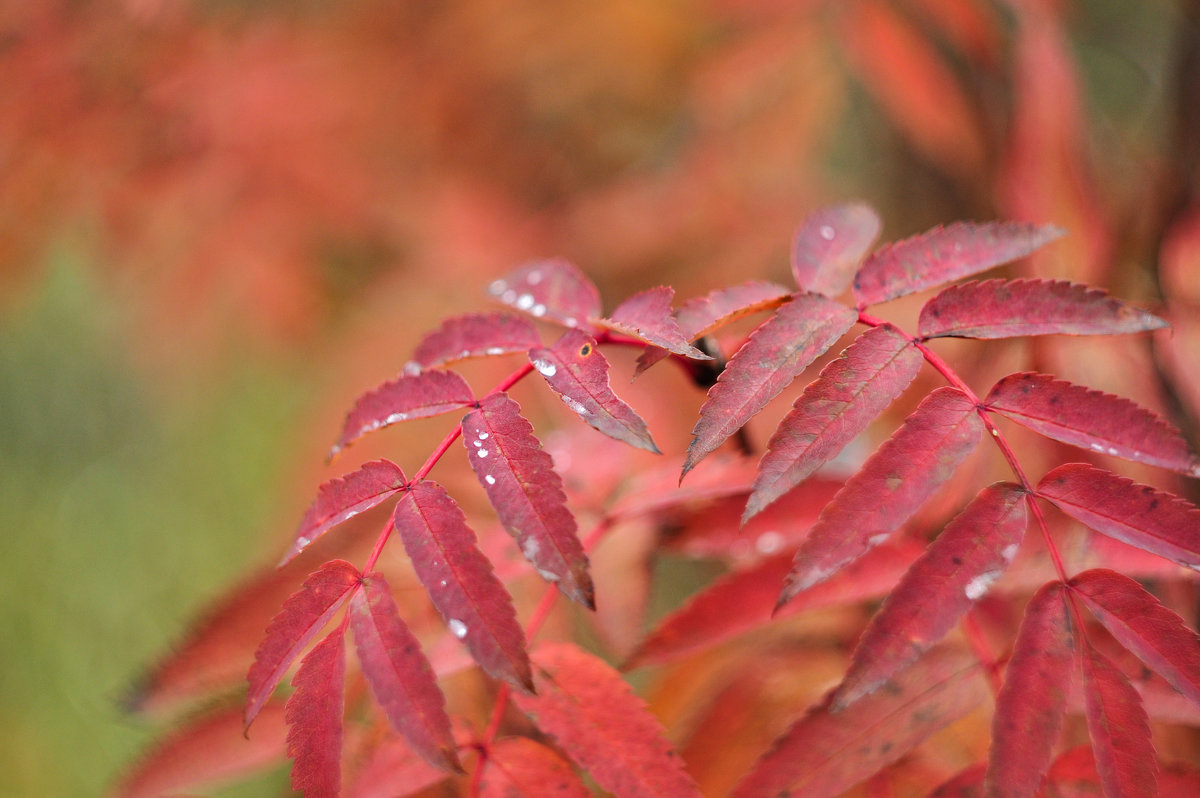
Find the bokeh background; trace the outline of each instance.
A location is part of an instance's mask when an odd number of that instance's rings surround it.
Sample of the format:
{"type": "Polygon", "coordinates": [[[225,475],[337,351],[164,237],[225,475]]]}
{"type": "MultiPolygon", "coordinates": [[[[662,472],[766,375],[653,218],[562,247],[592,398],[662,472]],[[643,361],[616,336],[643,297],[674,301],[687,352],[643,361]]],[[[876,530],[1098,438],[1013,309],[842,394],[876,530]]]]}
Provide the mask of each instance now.
{"type": "MultiPolygon", "coordinates": [[[[788,239],[805,213],[820,205],[860,198],[880,209],[887,240],[957,219],[1011,218],[1059,224],[1071,233],[1039,267],[1047,275],[1097,284],[1167,315],[1176,328],[1152,353],[1159,370],[1147,389],[1194,441],[1200,401],[1200,4],[1194,0],[684,0],[577,2],[470,0],[0,0],[0,796],[100,795],[161,728],[123,713],[120,701],[144,669],[180,638],[192,616],[242,574],[272,560],[327,470],[322,458],[351,399],[399,370],[420,335],[448,313],[486,308],[482,287],[529,258],[562,254],[596,280],[610,306],[633,290],[669,283],[684,297],[750,278],[786,280],[788,239]]],[[[279,793],[278,777],[232,794],[279,793]]]]}

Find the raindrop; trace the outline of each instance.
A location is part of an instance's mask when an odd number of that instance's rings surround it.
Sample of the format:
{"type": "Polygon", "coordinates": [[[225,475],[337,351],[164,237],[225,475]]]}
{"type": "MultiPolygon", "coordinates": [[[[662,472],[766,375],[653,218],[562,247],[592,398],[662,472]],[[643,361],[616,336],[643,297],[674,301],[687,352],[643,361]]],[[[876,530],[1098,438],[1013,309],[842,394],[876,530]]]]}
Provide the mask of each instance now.
{"type": "Polygon", "coordinates": [[[833,227],[829,225],[822,225],[819,229],[820,236],[825,240],[830,241],[834,239],[835,235],[835,231],[833,227]]]}
{"type": "Polygon", "coordinates": [[[450,619],[448,622],[448,626],[453,635],[459,639],[465,638],[468,630],[465,623],[458,619],[450,619]]]}

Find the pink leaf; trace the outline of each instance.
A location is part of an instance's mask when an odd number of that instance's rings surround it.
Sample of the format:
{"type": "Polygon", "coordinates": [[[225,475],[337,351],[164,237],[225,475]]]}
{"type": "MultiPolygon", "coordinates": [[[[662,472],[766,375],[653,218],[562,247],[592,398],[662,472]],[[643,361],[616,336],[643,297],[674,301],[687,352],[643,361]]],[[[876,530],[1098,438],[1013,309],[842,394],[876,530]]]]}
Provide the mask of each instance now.
{"type": "Polygon", "coordinates": [[[987,407],[1048,437],[1082,448],[1162,467],[1193,476],[1200,476],[1200,458],[1193,454],[1179,431],[1158,416],[1128,400],[1037,373],[1016,373],[1004,377],[992,389],[985,401],[987,407]]]}
{"type": "Polygon", "coordinates": [[[293,543],[281,560],[279,566],[287,563],[333,527],[381,503],[401,490],[407,481],[400,467],[385,459],[365,463],[360,469],[345,476],[327,481],[319,487],[317,497],[302,518],[293,543]]]}
{"type": "Polygon", "coordinates": [[[544,578],[555,583],[566,596],[589,608],[594,608],[594,588],[588,572],[588,561],[576,533],[576,521],[566,506],[561,479],[554,470],[551,459],[534,435],[530,423],[521,416],[519,405],[503,393],[486,396],[462,421],[463,436],[471,464],[501,522],[517,541],[522,552],[544,578]]]}
{"type": "Polygon", "coordinates": [[[572,264],[565,260],[557,258],[533,263],[491,283],[488,293],[505,304],[539,318],[560,323],[570,327],[588,326],[589,321],[600,316],[601,306],[599,294],[594,284],[572,264]]]}
{"type": "Polygon", "coordinates": [[[949,286],[922,307],[918,327],[919,335],[924,338],[948,336],[989,339],[1055,334],[1090,335],[1130,333],[1156,329],[1167,326],[1165,321],[1147,312],[1112,298],[1103,290],[1069,282],[1034,279],[1003,280],[995,279],[949,286]]]}
{"type": "Polygon", "coordinates": [[[1123,673],[1091,646],[1087,644],[1083,653],[1083,684],[1086,701],[1086,716],[1098,773],[1106,795],[1151,798],[1157,798],[1157,761],[1146,714],[1139,696],[1123,673]]]}
{"type": "Polygon", "coordinates": [[[499,740],[489,748],[486,769],[482,778],[480,794],[482,798],[590,798],[592,794],[581,781],[571,764],[549,748],[530,739],[521,737],[511,737],[499,740]]]}
{"type": "MultiPolygon", "coordinates": [[[[782,554],[724,576],[691,598],[681,607],[665,616],[643,641],[625,667],[664,663],[717,644],[770,622],[779,583],[790,570],[791,555],[782,554]]],[[[916,559],[920,551],[913,543],[885,544],[849,566],[840,574],[804,593],[780,612],[778,616],[791,615],[807,610],[875,600],[887,594],[907,567],[916,559]]]]}
{"type": "Polygon", "coordinates": [[[737,798],[791,795],[818,798],[838,795],[907,754],[927,737],[971,711],[988,694],[976,659],[966,652],[943,646],[935,648],[889,683],[889,687],[867,697],[836,714],[830,711],[828,698],[815,707],[789,729],[760,760],[732,794],[737,798]]]}
{"type": "Polygon", "coordinates": [[[837,341],[856,322],[857,314],[840,304],[815,294],[798,294],[752,333],[747,341],[733,356],[709,392],[693,431],[693,436],[682,471],[684,476],[704,457],[715,449],[784,389],[813,361],[837,341]]]}
{"type": "Polygon", "coordinates": [[[946,387],[933,391],[905,421],[901,428],[868,459],[859,472],[852,476],[825,509],[795,557],[794,564],[779,600],[780,606],[800,592],[827,578],[886,538],[901,525],[943,484],[978,443],[984,428],[971,401],[959,390],[946,387]]]}
{"type": "Polygon", "coordinates": [[[340,792],[342,743],[343,737],[343,701],[345,662],[343,629],[337,627],[305,656],[292,682],[296,689],[285,704],[285,719],[289,726],[287,741],[288,754],[293,760],[291,782],[293,789],[304,793],[305,798],[336,798],[340,792]]]}
{"type": "MultiPolygon", "coordinates": [[[[692,341],[738,318],[757,312],[779,306],[790,298],[791,294],[787,289],[774,283],[762,282],[748,282],[743,284],[715,290],[704,296],[687,300],[676,311],[676,320],[685,338],[692,341]]],[[[664,349],[650,346],[639,356],[636,374],[640,374],[652,365],[671,354],[664,349]]]]}
{"type": "Polygon", "coordinates": [[[551,348],[534,348],[529,351],[530,360],[567,406],[593,427],[603,433],[636,447],[659,453],[644,422],[631,407],[614,394],[609,383],[609,365],[592,337],[579,330],[568,330],[551,348]]]}
{"type": "Polygon", "coordinates": [[[600,787],[625,798],[648,798],[700,796],[696,784],[683,768],[679,757],[663,735],[662,727],[620,675],[599,659],[570,644],[542,645],[534,654],[536,695],[513,694],[513,699],[544,733],[549,734],[570,757],[587,770],[600,787]]]}
{"type": "Polygon", "coordinates": [[[1129,544],[1200,571],[1200,509],[1174,495],[1127,479],[1102,469],[1085,464],[1076,463],[1061,466],[1045,474],[1035,492],[1090,528],[1129,544]]]}
{"type": "Polygon", "coordinates": [[[671,310],[674,288],[659,286],[634,295],[620,304],[609,317],[596,321],[602,326],[634,337],[672,353],[695,359],[708,360],[713,359],[692,346],[680,327],[671,310]]]}
{"type": "Polygon", "coordinates": [[[472,357],[491,356],[524,351],[540,344],[539,336],[533,326],[521,317],[506,313],[469,314],[448,319],[421,340],[410,363],[405,366],[405,374],[417,374],[424,370],[472,357]]]}
{"type": "Polygon", "coordinates": [[[447,779],[449,775],[445,770],[434,766],[415,754],[408,742],[402,738],[389,736],[371,750],[352,780],[346,792],[349,798],[395,798],[416,793],[447,779]]]}
{"type": "Polygon", "coordinates": [[[1092,569],[1076,576],[1068,583],[1117,641],[1193,701],[1200,705],[1200,637],[1185,624],[1182,618],[1129,577],[1106,569],[1092,569]]]}
{"type": "Polygon", "coordinates": [[[947,781],[938,786],[929,796],[929,798],[983,798],[983,788],[986,769],[986,763],[977,763],[966,768],[947,781]]]}
{"type": "Polygon", "coordinates": [[[324,564],[306,580],[302,588],[287,599],[279,613],[273,618],[255,653],[255,658],[247,676],[249,687],[244,722],[247,729],[297,656],[320,631],[359,583],[360,574],[354,566],[342,560],[334,560],[324,564]]]}
{"type": "Polygon", "coordinates": [[[956,223],[944,228],[938,227],[920,235],[883,246],[868,258],[854,279],[853,294],[861,308],[975,274],[1027,255],[1062,235],[1063,231],[1052,226],[1010,222],[987,223],[956,223]]]}
{"type": "Polygon", "coordinates": [[[511,598],[493,572],[491,564],[480,550],[461,510],[441,485],[423,480],[406,492],[396,506],[393,521],[416,573],[453,634],[465,644],[474,659],[490,674],[524,690],[530,689],[532,682],[524,635],[517,621],[511,598]]]}
{"type": "Polygon", "coordinates": [[[868,694],[944,637],[1015,558],[1026,527],[1026,492],[1018,485],[998,482],[979,493],[906,572],[862,634],[844,678],[831,701],[836,711],[868,694]]]}
{"type": "Polygon", "coordinates": [[[988,796],[1032,796],[1038,788],[1051,760],[1070,690],[1075,642],[1073,628],[1064,597],[1062,583],[1052,582],[1043,586],[1028,604],[997,701],[993,720],[992,739],[986,783],[988,796]]]}
{"type": "Polygon", "coordinates": [[[791,255],[791,266],[796,283],[801,289],[833,297],[842,293],[850,283],[860,263],[878,236],[882,224],[875,211],[867,205],[854,203],[820,209],[809,216],[795,234],[791,255]]]}
{"type": "Polygon", "coordinates": [[[417,375],[403,376],[383,384],[359,398],[345,420],[341,436],[329,453],[330,459],[360,436],[402,421],[442,414],[472,404],[474,398],[469,386],[457,373],[446,371],[429,371],[417,375]]]}
{"type": "Polygon", "coordinates": [[[771,437],[743,517],[744,522],[806,479],[828,460],[836,455],[905,389],[918,372],[923,359],[921,354],[904,335],[888,323],[865,332],[835,360],[825,367],[818,378],[807,387],[771,437]]]}

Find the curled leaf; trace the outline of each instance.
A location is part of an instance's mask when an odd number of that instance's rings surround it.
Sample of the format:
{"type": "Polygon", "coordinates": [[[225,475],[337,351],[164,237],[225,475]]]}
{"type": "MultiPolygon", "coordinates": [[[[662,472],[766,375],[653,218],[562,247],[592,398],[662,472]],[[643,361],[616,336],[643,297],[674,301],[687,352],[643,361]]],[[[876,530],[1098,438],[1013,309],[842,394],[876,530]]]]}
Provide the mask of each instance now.
{"type": "Polygon", "coordinates": [[[606,318],[596,321],[602,326],[634,337],[672,353],[699,360],[711,360],[710,356],[693,347],[681,329],[671,310],[671,303],[675,290],[662,285],[636,294],[623,302],[606,318]]]}
{"type": "Polygon", "coordinates": [[[442,414],[472,404],[474,398],[469,386],[462,377],[452,371],[429,371],[413,375],[402,376],[360,396],[345,420],[341,435],[329,454],[329,459],[361,436],[403,421],[442,414]]]}
{"type": "Polygon", "coordinates": [[[417,346],[413,358],[405,367],[405,373],[410,375],[467,358],[499,355],[524,351],[541,343],[534,327],[521,317],[507,313],[489,313],[485,314],[468,314],[447,319],[435,330],[425,336],[417,346]]]}

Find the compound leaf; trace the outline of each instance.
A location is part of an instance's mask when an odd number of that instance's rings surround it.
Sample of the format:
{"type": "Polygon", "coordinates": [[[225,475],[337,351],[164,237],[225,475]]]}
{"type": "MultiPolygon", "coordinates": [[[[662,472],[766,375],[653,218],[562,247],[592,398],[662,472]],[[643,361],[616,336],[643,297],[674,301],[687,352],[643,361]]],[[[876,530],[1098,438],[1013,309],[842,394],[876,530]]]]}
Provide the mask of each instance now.
{"type": "Polygon", "coordinates": [[[866,462],[860,470],[850,478],[825,509],[797,553],[779,602],[781,606],[801,591],[824,580],[880,542],[903,524],[954,472],[979,441],[984,427],[971,400],[958,389],[946,387],[932,391],[903,424],[866,462]]]}
{"type": "Polygon", "coordinates": [[[1075,463],[1060,466],[1045,475],[1036,487],[1036,493],[1088,527],[1121,541],[1195,569],[1200,569],[1200,509],[1173,494],[1141,484],[1088,464],[1075,463]]]}
{"type": "Polygon", "coordinates": [[[594,428],[607,435],[636,447],[659,453],[644,422],[632,408],[613,393],[609,381],[609,365],[592,337],[580,330],[568,330],[552,347],[531,349],[529,355],[531,362],[568,407],[594,428]]]}
{"type": "Polygon", "coordinates": [[[923,359],[920,353],[902,333],[888,323],[862,334],[806,388],[770,439],[743,516],[743,523],[807,478],[829,459],[835,456],[906,388],[918,371],[923,359]]]}
{"type": "Polygon", "coordinates": [[[791,267],[796,283],[801,289],[833,297],[843,292],[851,281],[860,263],[878,236],[882,224],[875,211],[865,204],[851,203],[820,209],[808,216],[794,236],[791,253],[791,267]]]}
{"type": "Polygon", "coordinates": [[[1134,798],[1157,798],[1157,760],[1146,713],[1139,695],[1126,676],[1092,646],[1086,645],[1083,654],[1083,685],[1087,723],[1097,770],[1106,795],[1134,798]]]}
{"type": "Polygon", "coordinates": [[[337,627],[304,657],[292,683],[296,689],[285,704],[285,719],[289,726],[287,738],[288,755],[293,761],[291,780],[293,789],[304,793],[307,798],[336,798],[340,792],[343,727],[343,699],[345,666],[343,629],[337,627]]]}
{"type": "Polygon", "coordinates": [[[919,335],[926,339],[946,336],[985,339],[992,339],[1054,334],[1091,335],[1133,333],[1166,327],[1167,322],[1145,311],[1112,298],[1103,290],[1065,281],[1030,279],[1007,280],[995,279],[949,286],[927,302],[921,311],[918,324],[919,335]]]}
{"type": "Polygon", "coordinates": [[[379,504],[400,491],[406,483],[406,478],[399,466],[385,459],[365,463],[358,471],[330,480],[319,486],[316,498],[301,520],[293,543],[278,565],[286,564],[318,538],[335,526],[379,504]]]}
{"type": "Polygon", "coordinates": [[[944,228],[937,227],[923,234],[883,246],[867,258],[855,277],[852,289],[859,306],[864,307],[972,275],[1027,255],[1062,235],[1063,231],[1053,226],[1010,222],[972,223],[959,222],[944,228]]]}
{"type": "Polygon", "coordinates": [[[546,580],[554,582],[565,595],[589,608],[594,608],[594,588],[588,572],[588,560],[576,533],[576,521],[566,506],[561,477],[553,470],[552,460],[533,433],[532,425],[520,415],[519,405],[504,393],[486,396],[462,421],[462,431],[470,462],[501,522],[517,541],[523,554],[546,580]]]}
{"type": "Polygon", "coordinates": [[[699,796],[698,788],[663,734],[662,727],[620,675],[599,659],[570,644],[542,645],[534,654],[536,695],[513,694],[513,699],[544,733],[549,734],[570,757],[588,771],[600,787],[624,798],[658,798],[662,796],[699,796]]]}
{"type": "Polygon", "coordinates": [[[1158,466],[1193,476],[1200,476],[1200,458],[1193,454],[1180,432],[1158,416],[1126,399],[1036,373],[1015,373],[1002,378],[992,389],[985,401],[987,407],[1043,435],[1081,448],[1158,466]]]}
{"type": "Polygon", "coordinates": [[[600,316],[601,304],[598,289],[576,266],[560,257],[529,264],[490,284],[488,293],[501,302],[538,318],[556,322],[569,327],[588,326],[590,321],[600,316]]]}
{"type": "Polygon", "coordinates": [[[247,676],[249,687],[243,722],[247,729],[292,663],[310,641],[316,636],[359,583],[360,575],[358,569],[344,560],[333,560],[324,564],[306,580],[301,589],[287,599],[279,613],[272,619],[255,653],[255,657],[247,676]]]}
{"type": "Polygon", "coordinates": [[[659,286],[635,294],[620,304],[608,318],[596,320],[599,325],[634,337],[672,353],[695,359],[708,360],[712,358],[691,345],[672,313],[671,304],[674,294],[674,288],[659,286]]]}
{"type": "Polygon", "coordinates": [[[393,515],[393,522],[415,571],[452,633],[465,644],[474,659],[490,674],[522,690],[530,690],[532,682],[524,635],[517,621],[511,598],[494,573],[490,562],[479,550],[462,511],[441,485],[423,480],[412,486],[398,502],[393,515]]]}
{"type": "Polygon", "coordinates": [[[841,304],[815,294],[799,294],[753,331],[745,343],[732,357],[709,392],[693,431],[682,473],[686,475],[701,459],[714,450],[777,395],[816,358],[836,342],[857,320],[856,314],[841,304]]]}
{"type": "Polygon", "coordinates": [[[461,772],[444,697],[438,687],[431,666],[421,651],[419,643],[400,617],[386,580],[380,572],[364,575],[363,589],[355,592],[349,603],[350,623],[363,673],[377,700],[395,730],[403,734],[415,751],[431,764],[446,770],[461,772]]]}
{"type": "Polygon", "coordinates": [[[425,336],[417,346],[413,358],[405,367],[406,374],[414,375],[428,369],[473,357],[492,356],[524,351],[540,344],[540,339],[534,327],[523,318],[512,314],[511,313],[468,314],[447,319],[435,330],[425,336]]]}
{"type": "Polygon", "coordinates": [[[442,414],[472,404],[474,398],[469,386],[461,376],[452,371],[429,371],[414,375],[406,375],[385,383],[359,397],[344,423],[341,436],[328,455],[330,459],[355,440],[366,434],[403,421],[442,414]]]}
{"type": "Polygon", "coordinates": [[[592,794],[585,786],[570,763],[549,748],[528,738],[511,737],[498,740],[489,748],[486,768],[480,786],[480,798],[589,798],[592,794]]]}

